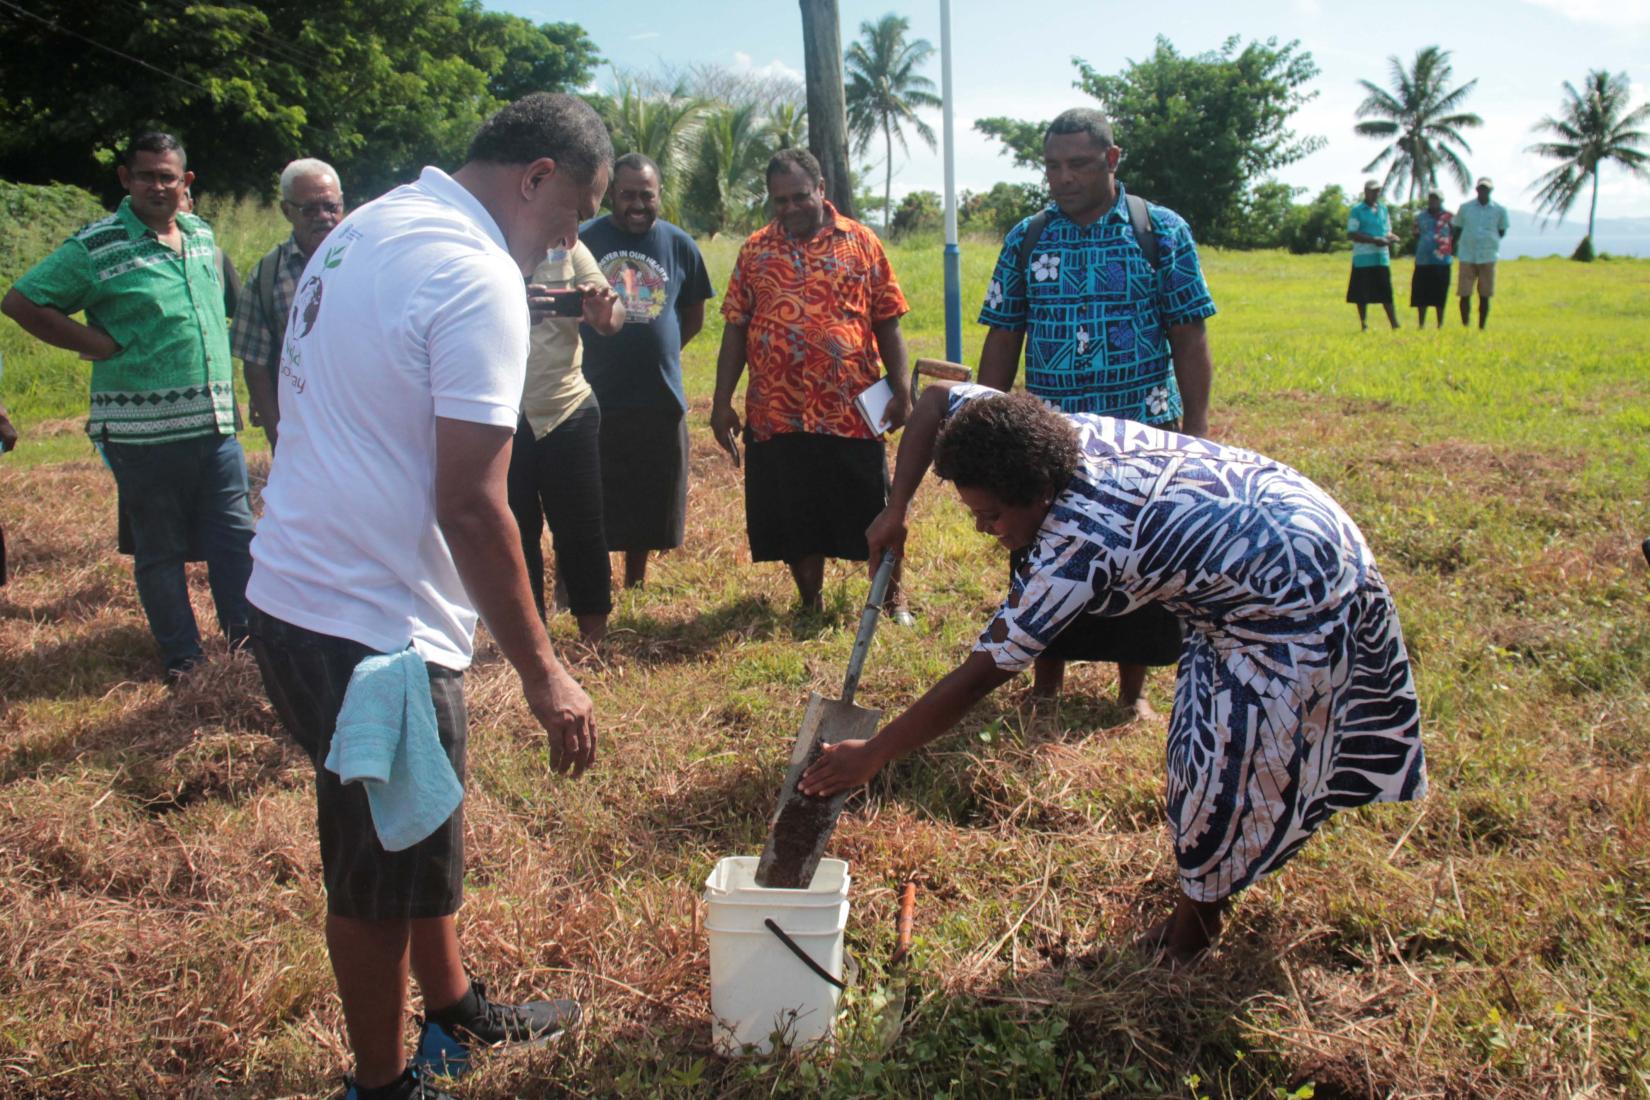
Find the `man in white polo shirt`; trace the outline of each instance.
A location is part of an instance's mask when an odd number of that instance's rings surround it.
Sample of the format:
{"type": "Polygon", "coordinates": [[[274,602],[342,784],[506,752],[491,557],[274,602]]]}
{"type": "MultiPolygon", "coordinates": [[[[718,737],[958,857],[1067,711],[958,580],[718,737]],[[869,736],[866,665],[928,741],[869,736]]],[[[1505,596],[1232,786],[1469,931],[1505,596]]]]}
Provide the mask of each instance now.
{"type": "Polygon", "coordinates": [[[1477,290],[1479,329],[1485,328],[1496,281],[1496,267],[1500,244],[1510,225],[1509,214],[1503,206],[1490,200],[1493,184],[1488,177],[1476,180],[1476,198],[1462,204],[1454,220],[1455,250],[1460,267],[1458,289],[1461,322],[1464,327],[1469,324],[1471,296],[1477,290]]]}
{"type": "Polygon", "coordinates": [[[539,94],[506,106],[479,130],[462,167],[450,176],[435,168],[348,216],[311,257],[299,281],[280,362],[281,452],[264,495],[265,512],[252,547],[253,647],[276,713],[316,764],[318,821],[328,901],[327,938],[356,1063],[351,1100],[439,1096],[419,1074],[466,1069],[471,1045],[545,1040],[577,1022],[578,1006],[569,1001],[493,1003],[462,966],[453,918],[463,893],[462,807],[425,839],[395,852],[382,847],[362,785],[345,785],[325,765],[344,693],[356,665],[371,654],[416,650],[428,674],[440,743],[460,783],[464,779],[466,719],[462,688],[478,613],[519,675],[532,713],[547,732],[552,765],[579,775],[595,758],[595,731],[591,701],[556,658],[534,609],[505,487],[530,335],[524,278],[552,247],[570,247],[607,186],[613,155],[608,135],[593,110],[572,96],[539,94]],[[409,963],[428,1010],[414,1065],[405,1065],[402,1027],[409,963]]]}

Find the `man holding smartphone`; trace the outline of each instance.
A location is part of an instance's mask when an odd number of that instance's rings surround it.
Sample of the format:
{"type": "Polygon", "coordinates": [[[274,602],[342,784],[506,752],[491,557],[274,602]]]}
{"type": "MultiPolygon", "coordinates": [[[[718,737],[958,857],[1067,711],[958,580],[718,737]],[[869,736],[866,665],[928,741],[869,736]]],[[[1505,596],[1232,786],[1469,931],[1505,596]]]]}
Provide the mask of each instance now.
{"type": "Polygon", "coordinates": [[[581,319],[599,334],[610,335],[625,325],[625,310],[586,245],[576,240],[571,248],[554,248],[534,270],[527,290],[532,326],[522,407],[509,468],[509,502],[518,527],[530,585],[540,619],[547,617],[541,532],[548,521],[555,554],[557,596],[576,617],[582,641],[592,646],[604,638],[611,605],[611,567],[604,533],[600,443],[601,409],[582,370],[581,319]]]}

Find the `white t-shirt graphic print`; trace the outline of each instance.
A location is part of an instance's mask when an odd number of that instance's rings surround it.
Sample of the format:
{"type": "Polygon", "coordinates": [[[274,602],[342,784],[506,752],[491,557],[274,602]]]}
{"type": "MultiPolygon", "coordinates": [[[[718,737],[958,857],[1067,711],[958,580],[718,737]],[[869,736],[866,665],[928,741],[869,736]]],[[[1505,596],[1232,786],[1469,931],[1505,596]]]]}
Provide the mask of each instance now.
{"type": "Polygon", "coordinates": [[[353,212],[316,251],[300,279],[280,368],[281,437],[252,551],[255,563],[247,598],[262,611],[298,626],[391,652],[412,644],[429,663],[460,670],[470,664],[476,617],[435,518],[434,500],[436,417],[515,428],[530,336],[523,277],[496,224],[478,200],[444,172],[430,166],[418,179],[353,212]]]}

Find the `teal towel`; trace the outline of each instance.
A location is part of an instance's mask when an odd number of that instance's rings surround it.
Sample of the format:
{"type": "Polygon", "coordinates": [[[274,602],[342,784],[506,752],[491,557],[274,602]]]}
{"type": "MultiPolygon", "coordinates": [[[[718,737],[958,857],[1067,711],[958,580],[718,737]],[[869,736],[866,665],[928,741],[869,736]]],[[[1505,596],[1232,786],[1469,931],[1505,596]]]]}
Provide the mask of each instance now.
{"type": "Polygon", "coordinates": [[[441,744],[426,665],[411,646],[395,654],[375,654],[362,659],[354,669],[343,700],[325,767],[337,774],[342,783],[360,782],[365,786],[374,827],[385,850],[401,851],[423,840],[448,820],[463,799],[462,787],[441,744]]]}

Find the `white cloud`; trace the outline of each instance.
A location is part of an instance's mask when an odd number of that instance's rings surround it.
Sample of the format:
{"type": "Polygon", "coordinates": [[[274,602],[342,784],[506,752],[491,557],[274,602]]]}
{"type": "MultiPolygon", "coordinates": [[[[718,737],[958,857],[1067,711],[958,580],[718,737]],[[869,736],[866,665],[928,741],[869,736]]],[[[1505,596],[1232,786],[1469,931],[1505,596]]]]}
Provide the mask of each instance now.
{"type": "Polygon", "coordinates": [[[1321,13],[1321,6],[1319,0],[1293,0],[1292,6],[1296,14],[1305,17],[1315,17],[1321,13]]]}
{"type": "Polygon", "coordinates": [[[788,65],[776,58],[761,66],[755,65],[751,55],[743,51],[733,51],[733,67],[736,72],[750,75],[761,78],[783,78],[799,82],[804,81],[804,73],[788,65]]]}
{"type": "Polygon", "coordinates": [[[1529,4],[1556,12],[1579,22],[1614,28],[1643,27],[1650,26],[1650,0],[1524,0],[1529,4]]]}

